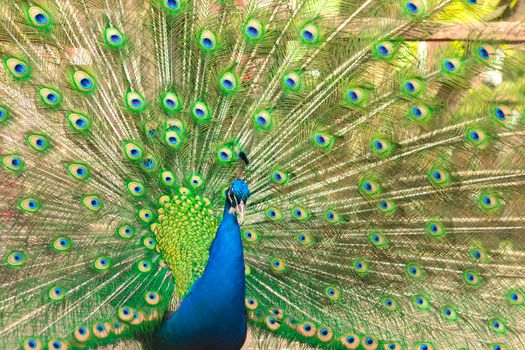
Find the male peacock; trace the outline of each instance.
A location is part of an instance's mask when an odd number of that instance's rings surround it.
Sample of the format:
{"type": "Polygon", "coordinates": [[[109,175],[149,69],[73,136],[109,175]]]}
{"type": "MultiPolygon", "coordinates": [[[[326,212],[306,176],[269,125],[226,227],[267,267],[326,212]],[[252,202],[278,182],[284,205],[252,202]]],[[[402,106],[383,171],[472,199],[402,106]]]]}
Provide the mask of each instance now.
{"type": "Polygon", "coordinates": [[[312,348],[386,350],[478,349],[505,350],[525,348],[525,229],[524,46],[475,29],[512,11],[517,1],[481,0],[234,0],[0,0],[0,189],[2,196],[0,207],[0,349],[90,349],[118,343],[125,350],[133,340],[147,349],[240,349],[249,326],[261,348],[276,349],[286,342],[301,342],[312,348]],[[442,34],[452,23],[462,23],[463,33],[442,34]]]}

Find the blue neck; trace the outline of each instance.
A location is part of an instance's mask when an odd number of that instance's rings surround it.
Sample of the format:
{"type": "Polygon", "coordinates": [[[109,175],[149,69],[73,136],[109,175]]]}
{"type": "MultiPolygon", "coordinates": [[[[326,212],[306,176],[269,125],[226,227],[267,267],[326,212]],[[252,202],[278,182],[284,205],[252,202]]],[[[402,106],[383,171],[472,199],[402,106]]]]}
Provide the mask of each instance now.
{"type": "Polygon", "coordinates": [[[160,327],[156,335],[157,349],[205,349],[209,348],[228,349],[239,349],[244,341],[246,333],[246,321],[244,309],[245,281],[245,270],[240,228],[235,214],[229,213],[230,206],[227,200],[224,210],[224,216],[210,249],[209,259],[204,273],[194,284],[181,303],[178,310],[167,319],[160,327]]]}

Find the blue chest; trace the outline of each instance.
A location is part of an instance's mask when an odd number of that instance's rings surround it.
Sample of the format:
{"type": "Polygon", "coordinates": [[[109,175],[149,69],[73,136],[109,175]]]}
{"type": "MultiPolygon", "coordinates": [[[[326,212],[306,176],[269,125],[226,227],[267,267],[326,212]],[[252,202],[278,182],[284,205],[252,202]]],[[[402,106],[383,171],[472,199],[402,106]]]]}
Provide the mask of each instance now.
{"type": "Polygon", "coordinates": [[[239,225],[235,216],[225,209],[225,215],[210,249],[210,257],[204,273],[195,283],[182,301],[177,311],[168,318],[161,326],[154,337],[154,349],[164,350],[201,349],[215,349],[232,350],[241,348],[245,340],[247,327],[244,306],[245,285],[244,260],[239,225]]]}

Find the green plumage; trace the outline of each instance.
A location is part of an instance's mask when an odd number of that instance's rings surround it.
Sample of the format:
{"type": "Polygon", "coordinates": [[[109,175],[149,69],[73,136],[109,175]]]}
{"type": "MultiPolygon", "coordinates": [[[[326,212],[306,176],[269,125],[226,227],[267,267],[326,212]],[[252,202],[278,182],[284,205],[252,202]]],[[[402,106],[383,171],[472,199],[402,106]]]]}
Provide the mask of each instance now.
{"type": "Polygon", "coordinates": [[[511,44],[484,34],[454,33],[452,40],[438,36],[453,22],[463,29],[502,18],[515,9],[516,1],[425,0],[169,1],[43,0],[36,2],[0,0],[0,259],[0,349],[85,349],[132,340],[147,341],[168,311],[173,311],[206,267],[208,251],[221,218],[225,190],[239,174],[241,150],[251,159],[243,172],[252,192],[241,227],[246,265],[246,309],[254,340],[261,348],[279,348],[281,343],[300,342],[317,349],[474,349],[511,350],[525,347],[524,162],[524,54],[522,44],[511,44]]]}

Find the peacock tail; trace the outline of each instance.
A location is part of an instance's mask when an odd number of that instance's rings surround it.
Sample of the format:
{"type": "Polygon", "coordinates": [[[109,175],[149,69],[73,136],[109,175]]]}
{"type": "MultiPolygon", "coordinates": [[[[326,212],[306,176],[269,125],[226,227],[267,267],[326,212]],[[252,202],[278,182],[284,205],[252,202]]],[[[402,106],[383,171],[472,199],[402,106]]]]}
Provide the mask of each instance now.
{"type": "Polygon", "coordinates": [[[252,192],[242,224],[246,280],[246,314],[260,347],[274,349],[287,342],[301,342],[312,348],[386,350],[480,349],[505,350],[525,348],[525,217],[524,70],[525,52],[522,44],[477,31],[512,10],[518,1],[480,0],[260,0],[116,0],[46,0],[28,1],[0,0],[0,194],[0,349],[88,349],[129,340],[148,341],[168,313],[174,311],[206,268],[210,246],[221,219],[226,189],[238,175],[243,151],[251,158],[243,172],[252,192]],[[446,38],[438,35],[452,23],[475,29],[446,38]]]}

